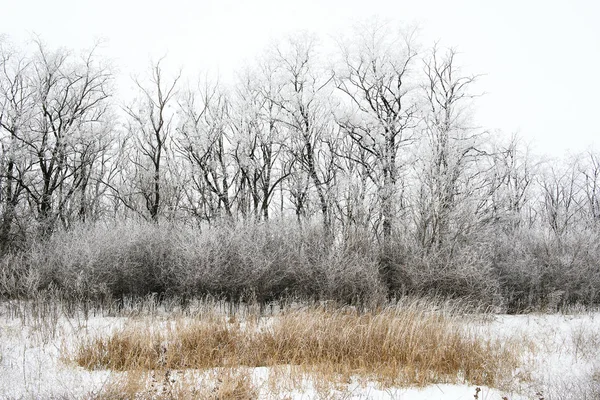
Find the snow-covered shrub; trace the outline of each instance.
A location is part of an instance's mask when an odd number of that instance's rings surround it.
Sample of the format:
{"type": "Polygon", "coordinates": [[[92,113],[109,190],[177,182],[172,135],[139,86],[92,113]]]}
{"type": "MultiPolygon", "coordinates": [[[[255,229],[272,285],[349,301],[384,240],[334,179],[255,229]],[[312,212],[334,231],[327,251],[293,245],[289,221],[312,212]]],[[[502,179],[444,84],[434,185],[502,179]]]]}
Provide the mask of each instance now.
{"type": "Polygon", "coordinates": [[[494,270],[501,282],[502,294],[510,311],[518,312],[530,309],[545,309],[552,310],[568,305],[581,304],[589,306],[600,303],[600,236],[599,232],[582,230],[581,232],[558,237],[533,231],[519,231],[498,241],[494,265],[494,270]]]}

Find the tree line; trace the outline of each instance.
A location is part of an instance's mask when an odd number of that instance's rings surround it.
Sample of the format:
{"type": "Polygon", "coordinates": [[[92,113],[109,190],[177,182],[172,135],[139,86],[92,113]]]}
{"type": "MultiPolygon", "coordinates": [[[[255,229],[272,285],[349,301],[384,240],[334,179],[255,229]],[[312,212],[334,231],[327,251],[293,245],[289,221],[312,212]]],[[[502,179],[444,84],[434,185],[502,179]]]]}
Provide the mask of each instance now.
{"type": "Polygon", "coordinates": [[[591,153],[563,166],[541,163],[530,155],[519,139],[500,137],[473,125],[470,108],[478,94],[472,91],[478,76],[465,74],[459,67],[455,49],[417,49],[413,35],[379,28],[364,29],[340,46],[335,62],[326,65],[313,36],[299,35],[277,44],[243,72],[233,84],[206,81],[184,88],[180,74],[167,76],[160,60],[153,64],[146,79],[136,79],[137,97],[129,104],[120,104],[115,98],[114,75],[107,63],[95,55],[96,48],[84,54],[49,49],[38,39],[35,51],[25,54],[2,42],[0,92],[2,216],[1,229],[3,242],[18,229],[36,222],[42,235],[78,222],[135,216],[153,221],[180,219],[210,224],[221,219],[265,220],[293,215],[299,223],[318,217],[327,231],[367,227],[384,239],[396,231],[410,232],[423,247],[436,247],[489,224],[509,227],[537,224],[559,234],[580,223],[594,224],[600,216],[598,154],[591,153]]]}
{"type": "Polygon", "coordinates": [[[39,38],[31,51],[22,51],[5,39],[0,42],[0,240],[3,252],[24,244],[30,237],[43,238],[83,223],[140,218],[152,222],[175,221],[201,228],[240,222],[293,221],[297,224],[318,223],[329,243],[344,241],[352,234],[367,232],[384,250],[380,267],[386,275],[386,257],[397,248],[398,238],[424,256],[442,254],[450,258],[462,251],[525,232],[560,243],[574,234],[598,231],[600,220],[600,154],[592,152],[559,163],[535,157],[517,135],[508,137],[474,125],[472,111],[478,97],[478,75],[468,74],[459,65],[460,54],[451,48],[419,46],[415,32],[394,30],[387,26],[366,26],[340,42],[335,54],[322,54],[316,37],[301,33],[273,45],[228,84],[208,79],[185,84],[181,73],[166,73],[162,59],[152,64],[144,77],[135,79],[135,98],[125,105],[116,98],[115,75],[108,62],[97,55],[97,48],[84,52],[48,48],[39,38]]]}

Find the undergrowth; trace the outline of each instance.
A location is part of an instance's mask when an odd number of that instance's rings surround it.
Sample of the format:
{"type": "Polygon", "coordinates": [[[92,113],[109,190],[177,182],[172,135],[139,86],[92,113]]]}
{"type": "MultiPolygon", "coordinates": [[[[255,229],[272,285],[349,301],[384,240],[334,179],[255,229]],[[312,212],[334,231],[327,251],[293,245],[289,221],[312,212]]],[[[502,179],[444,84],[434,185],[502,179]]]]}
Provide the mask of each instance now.
{"type": "Polygon", "coordinates": [[[0,255],[0,300],[32,300],[47,292],[60,294],[63,303],[84,304],[89,308],[107,307],[115,304],[124,308],[127,301],[154,296],[161,301],[180,300],[182,307],[192,300],[210,297],[233,302],[255,302],[265,304],[291,298],[304,302],[335,301],[341,304],[372,307],[403,296],[425,297],[429,296],[458,299],[509,312],[554,311],[575,306],[594,307],[600,303],[599,233],[585,231],[555,240],[533,232],[515,231],[508,235],[492,232],[472,239],[476,245],[458,242],[451,247],[424,249],[409,236],[394,234],[384,243],[366,231],[339,232],[334,235],[326,234],[320,225],[298,225],[289,221],[212,226],[202,230],[181,224],[151,224],[129,221],[76,226],[68,231],[58,231],[48,238],[32,241],[26,249],[0,255]]]}

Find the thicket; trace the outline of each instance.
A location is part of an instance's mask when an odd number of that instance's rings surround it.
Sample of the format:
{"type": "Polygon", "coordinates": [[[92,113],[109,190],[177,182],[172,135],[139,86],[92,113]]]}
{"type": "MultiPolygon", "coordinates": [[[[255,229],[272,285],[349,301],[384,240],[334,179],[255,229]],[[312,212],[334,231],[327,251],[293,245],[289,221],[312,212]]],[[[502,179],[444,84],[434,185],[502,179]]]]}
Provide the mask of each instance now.
{"type": "Polygon", "coordinates": [[[257,302],[264,305],[278,301],[329,301],[373,307],[402,296],[435,296],[465,300],[473,304],[511,312],[538,310],[553,310],[570,305],[594,306],[600,304],[600,234],[595,231],[585,231],[557,240],[523,230],[508,234],[499,233],[480,239],[476,247],[471,241],[455,249],[426,253],[414,243],[397,235],[384,247],[365,231],[342,235],[334,240],[324,233],[320,224],[304,225],[276,223],[225,225],[201,230],[181,224],[125,223],[85,225],[63,232],[57,232],[47,239],[33,242],[26,250],[9,252],[1,258],[0,296],[5,299],[28,299],[44,292],[53,292],[70,301],[90,301],[94,304],[122,304],[123,300],[155,296],[161,299],[178,299],[184,304],[193,299],[209,297],[238,302],[257,302]]]}

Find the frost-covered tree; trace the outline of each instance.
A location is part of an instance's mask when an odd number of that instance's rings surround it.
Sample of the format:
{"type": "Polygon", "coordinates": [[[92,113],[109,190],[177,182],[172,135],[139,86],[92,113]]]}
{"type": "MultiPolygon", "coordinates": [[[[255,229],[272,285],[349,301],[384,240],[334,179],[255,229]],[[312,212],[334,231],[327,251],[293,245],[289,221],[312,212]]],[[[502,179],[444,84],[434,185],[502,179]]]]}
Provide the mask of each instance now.
{"type": "Polygon", "coordinates": [[[94,160],[101,149],[99,143],[108,123],[109,98],[111,94],[112,75],[108,67],[96,57],[95,48],[79,56],[62,49],[51,51],[38,39],[35,54],[10,66],[5,63],[2,86],[3,104],[2,129],[9,134],[10,153],[19,150],[19,167],[15,169],[16,164],[9,161],[7,179],[18,184],[18,188],[26,193],[29,204],[33,207],[43,235],[51,233],[58,218],[68,224],[67,209],[74,196],[88,182],[94,160]]]}
{"type": "Polygon", "coordinates": [[[11,48],[8,42],[0,42],[0,138],[1,152],[0,174],[1,200],[0,205],[2,212],[0,232],[0,244],[3,250],[9,245],[11,232],[19,203],[23,197],[24,185],[22,184],[25,172],[33,165],[32,157],[24,143],[18,139],[21,131],[27,129],[28,120],[31,116],[34,108],[33,92],[30,87],[29,72],[31,61],[17,51],[11,48]]]}
{"type": "Polygon", "coordinates": [[[422,246],[429,249],[453,244],[460,236],[475,228],[478,198],[485,195],[485,170],[488,166],[483,160],[488,154],[482,133],[471,125],[470,102],[475,97],[470,88],[476,80],[476,76],[463,75],[456,63],[456,52],[451,48],[444,52],[434,47],[424,61],[425,80],[423,87],[425,103],[421,149],[417,170],[419,185],[417,235],[422,246]]]}
{"type": "Polygon", "coordinates": [[[336,146],[335,137],[332,133],[334,129],[328,104],[328,100],[332,92],[332,76],[319,68],[316,49],[316,38],[306,35],[291,36],[286,42],[280,43],[272,49],[272,56],[276,65],[276,77],[283,87],[270,99],[281,109],[279,120],[287,130],[287,153],[291,156],[289,163],[293,163],[294,169],[290,181],[290,189],[298,216],[305,212],[306,201],[308,201],[309,187],[313,189],[316,196],[325,231],[329,233],[332,224],[330,190],[336,171],[335,156],[331,149],[336,146]]]}
{"type": "Polygon", "coordinates": [[[248,214],[250,209],[256,219],[269,220],[269,210],[277,189],[290,174],[290,167],[294,160],[284,163],[282,155],[285,150],[285,129],[280,121],[282,110],[275,100],[279,97],[284,84],[276,80],[276,69],[272,60],[262,60],[254,70],[249,70],[240,77],[233,106],[231,123],[235,138],[234,156],[240,172],[238,203],[243,215],[248,214]]]}
{"type": "Polygon", "coordinates": [[[236,184],[239,174],[232,155],[232,140],[230,114],[231,103],[226,90],[219,84],[211,84],[207,82],[196,91],[188,91],[181,102],[181,120],[178,128],[179,136],[177,145],[180,153],[184,156],[191,168],[191,178],[193,185],[193,193],[188,194],[188,199],[197,204],[192,205],[197,215],[209,221],[219,217],[232,219],[236,195],[236,184]]]}
{"type": "Polygon", "coordinates": [[[417,59],[413,33],[398,32],[393,30],[387,25],[368,25],[363,27],[341,48],[342,60],[336,71],[336,87],[344,94],[349,106],[347,111],[337,119],[343,130],[360,149],[361,158],[350,156],[363,167],[364,172],[375,185],[379,198],[382,232],[386,240],[390,238],[397,214],[404,204],[401,192],[404,185],[403,174],[406,168],[407,158],[401,151],[414,141],[415,128],[418,124],[417,82],[415,76],[415,66],[417,59]]]}
{"type": "Polygon", "coordinates": [[[132,104],[124,107],[127,117],[127,132],[133,145],[129,156],[129,160],[133,168],[133,190],[124,188],[120,198],[128,208],[135,210],[143,215],[135,201],[135,194],[142,196],[145,210],[152,221],[157,221],[165,206],[166,176],[169,171],[168,161],[171,156],[171,144],[175,128],[174,124],[175,110],[174,104],[181,72],[171,79],[165,79],[160,60],[151,66],[149,81],[147,85],[135,78],[139,94],[132,104]]]}

